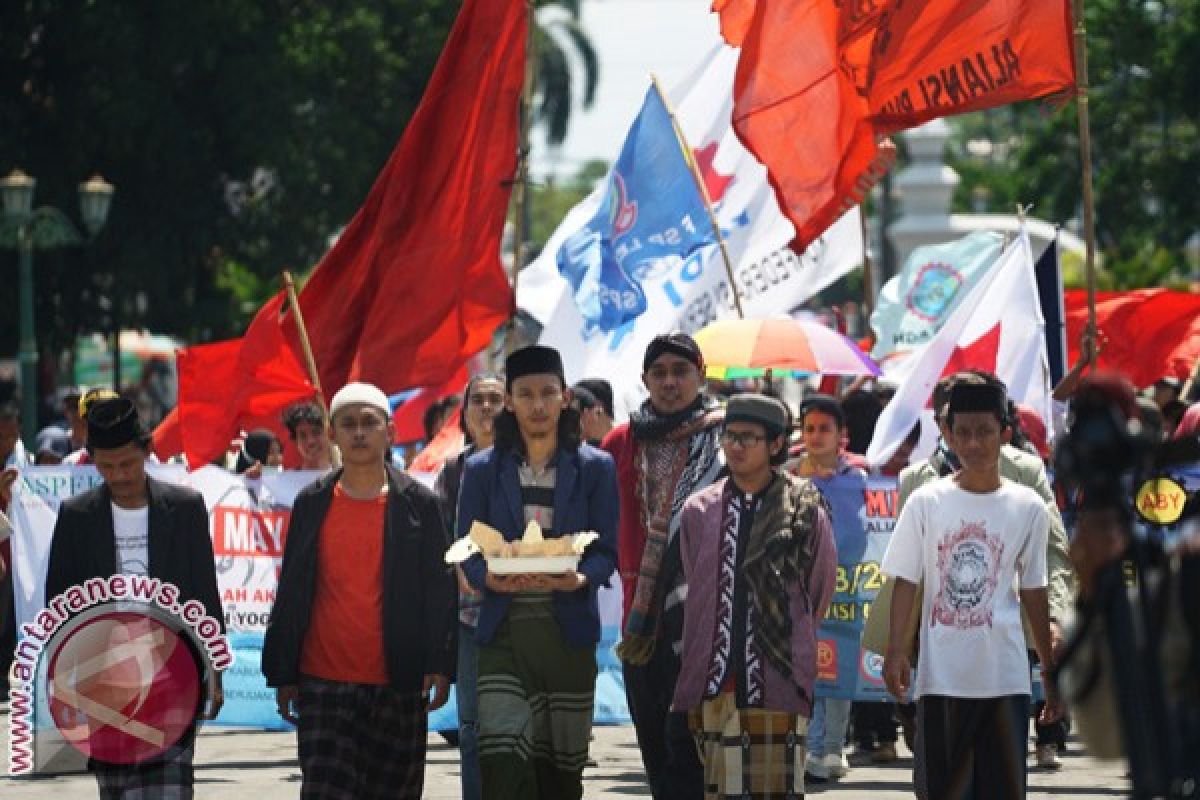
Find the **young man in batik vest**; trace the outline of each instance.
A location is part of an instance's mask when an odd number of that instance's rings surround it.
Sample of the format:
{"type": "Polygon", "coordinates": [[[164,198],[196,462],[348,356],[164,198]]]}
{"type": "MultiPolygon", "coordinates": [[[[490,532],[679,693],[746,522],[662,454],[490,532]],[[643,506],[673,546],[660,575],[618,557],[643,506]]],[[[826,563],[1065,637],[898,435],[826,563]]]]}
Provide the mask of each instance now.
{"type": "Polygon", "coordinates": [[[688,713],[704,765],[704,797],[708,800],[732,798],[801,798],[804,791],[805,739],[817,669],[817,631],[834,593],[837,558],[830,517],[820,493],[809,480],[794,477],[777,467],[785,461],[790,415],[781,401],[758,394],[734,395],[727,407],[722,443],[730,476],[693,495],[685,504],[680,535],[681,560],[688,588],[685,606],[682,667],[674,692],[673,709],[688,713]]]}

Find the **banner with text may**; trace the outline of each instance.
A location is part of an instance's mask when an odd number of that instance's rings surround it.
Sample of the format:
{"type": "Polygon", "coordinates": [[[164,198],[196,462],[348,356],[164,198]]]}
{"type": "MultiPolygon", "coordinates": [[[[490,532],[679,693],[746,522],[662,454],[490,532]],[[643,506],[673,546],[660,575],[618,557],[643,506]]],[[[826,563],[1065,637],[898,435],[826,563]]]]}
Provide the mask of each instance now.
{"type": "MultiPolygon", "coordinates": [[[[267,687],[260,670],[262,641],[274,599],[291,508],[296,494],[321,474],[302,471],[264,472],[262,480],[248,480],[215,467],[206,467],[191,473],[178,466],[147,465],[152,477],[195,489],[203,495],[208,509],[219,589],[234,663],[223,675],[225,704],[215,724],[284,730],[290,728],[278,717],[273,691],[267,687]]],[[[98,485],[102,481],[93,467],[63,467],[26,468],[15,486],[12,513],[14,528],[14,584],[18,627],[32,619],[44,606],[44,582],[57,509],[64,499],[98,485]]],[[[619,669],[611,650],[619,630],[620,588],[602,590],[605,639],[598,649],[600,672],[597,683],[596,718],[600,724],[621,724],[629,721],[619,669]]],[[[429,718],[430,729],[443,730],[457,727],[457,715],[453,700],[429,718]]],[[[44,698],[39,698],[39,722],[46,719],[44,698]]]]}
{"type": "Polygon", "coordinates": [[[825,620],[819,630],[816,696],[860,700],[890,700],[883,681],[882,656],[860,649],[860,640],[864,621],[884,579],[880,568],[897,516],[897,483],[894,477],[865,478],[852,476],[814,480],[830,506],[838,554],[835,594],[825,620]]]}

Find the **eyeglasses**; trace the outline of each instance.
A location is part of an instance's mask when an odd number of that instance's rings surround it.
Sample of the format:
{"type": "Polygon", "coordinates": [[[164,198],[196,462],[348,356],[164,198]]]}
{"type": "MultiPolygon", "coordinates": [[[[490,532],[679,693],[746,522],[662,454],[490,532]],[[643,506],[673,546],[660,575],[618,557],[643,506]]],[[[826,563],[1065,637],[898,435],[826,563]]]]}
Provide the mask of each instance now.
{"type": "Polygon", "coordinates": [[[504,399],[503,395],[497,391],[492,393],[473,393],[469,395],[468,400],[470,405],[491,405],[496,406],[503,405],[504,399]]]}
{"type": "Polygon", "coordinates": [[[658,382],[664,381],[669,376],[679,380],[683,380],[691,377],[696,369],[694,365],[685,363],[676,363],[669,368],[660,366],[652,367],[646,371],[647,378],[653,381],[658,382]]]}
{"type": "Polygon", "coordinates": [[[750,447],[767,440],[767,437],[762,435],[751,432],[738,432],[726,430],[721,433],[721,439],[722,443],[733,446],[750,447]]]}

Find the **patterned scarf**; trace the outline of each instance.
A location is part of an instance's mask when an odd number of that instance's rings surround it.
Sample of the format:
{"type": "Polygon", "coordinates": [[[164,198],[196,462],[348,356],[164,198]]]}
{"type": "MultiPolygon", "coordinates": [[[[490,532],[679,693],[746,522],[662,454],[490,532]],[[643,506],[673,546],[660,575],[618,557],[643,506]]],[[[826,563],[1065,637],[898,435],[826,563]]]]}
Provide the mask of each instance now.
{"type": "MultiPolygon", "coordinates": [[[[740,545],[738,538],[742,517],[750,508],[748,503],[760,501],[747,499],[740,492],[729,492],[721,533],[715,640],[713,654],[708,673],[705,697],[710,698],[719,695],[731,669],[738,670],[738,665],[734,662],[735,632],[737,572],[737,552],[740,545]]],[[[741,652],[746,702],[751,707],[761,706],[763,690],[761,659],[755,640],[755,623],[753,607],[747,604],[744,608],[745,618],[744,640],[741,652]]]]}
{"type": "Polygon", "coordinates": [[[791,641],[792,623],[789,605],[790,588],[798,584],[806,588],[815,556],[816,542],[814,532],[818,508],[828,509],[821,494],[811,482],[782,474],[768,490],[752,524],[742,569],[749,586],[749,607],[755,623],[755,644],[766,659],[786,680],[793,680],[794,673],[791,661],[791,641]]]}
{"type": "MultiPolygon", "coordinates": [[[[690,408],[672,415],[659,415],[647,401],[640,412],[631,417],[631,432],[635,441],[636,491],[640,515],[646,538],[630,613],[616,651],[619,658],[634,665],[647,664],[654,652],[664,612],[681,606],[686,590],[681,584],[677,537],[683,504],[691,494],[714,481],[721,468],[719,436],[722,413],[705,407],[701,397],[690,408]]],[[[682,634],[680,626],[670,633],[673,639],[682,634]]]]}

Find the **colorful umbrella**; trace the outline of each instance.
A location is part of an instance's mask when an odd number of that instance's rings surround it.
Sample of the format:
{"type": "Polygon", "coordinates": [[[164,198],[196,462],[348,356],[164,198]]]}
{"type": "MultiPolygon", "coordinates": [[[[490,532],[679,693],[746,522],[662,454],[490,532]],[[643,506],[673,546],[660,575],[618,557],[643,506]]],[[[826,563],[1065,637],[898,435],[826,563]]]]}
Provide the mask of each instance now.
{"type": "Polygon", "coordinates": [[[762,320],[722,320],[712,323],[697,333],[695,337],[704,355],[708,377],[723,379],[760,376],[768,370],[777,375],[880,375],[879,367],[849,338],[815,321],[804,319],[779,318],[762,320]]]}

